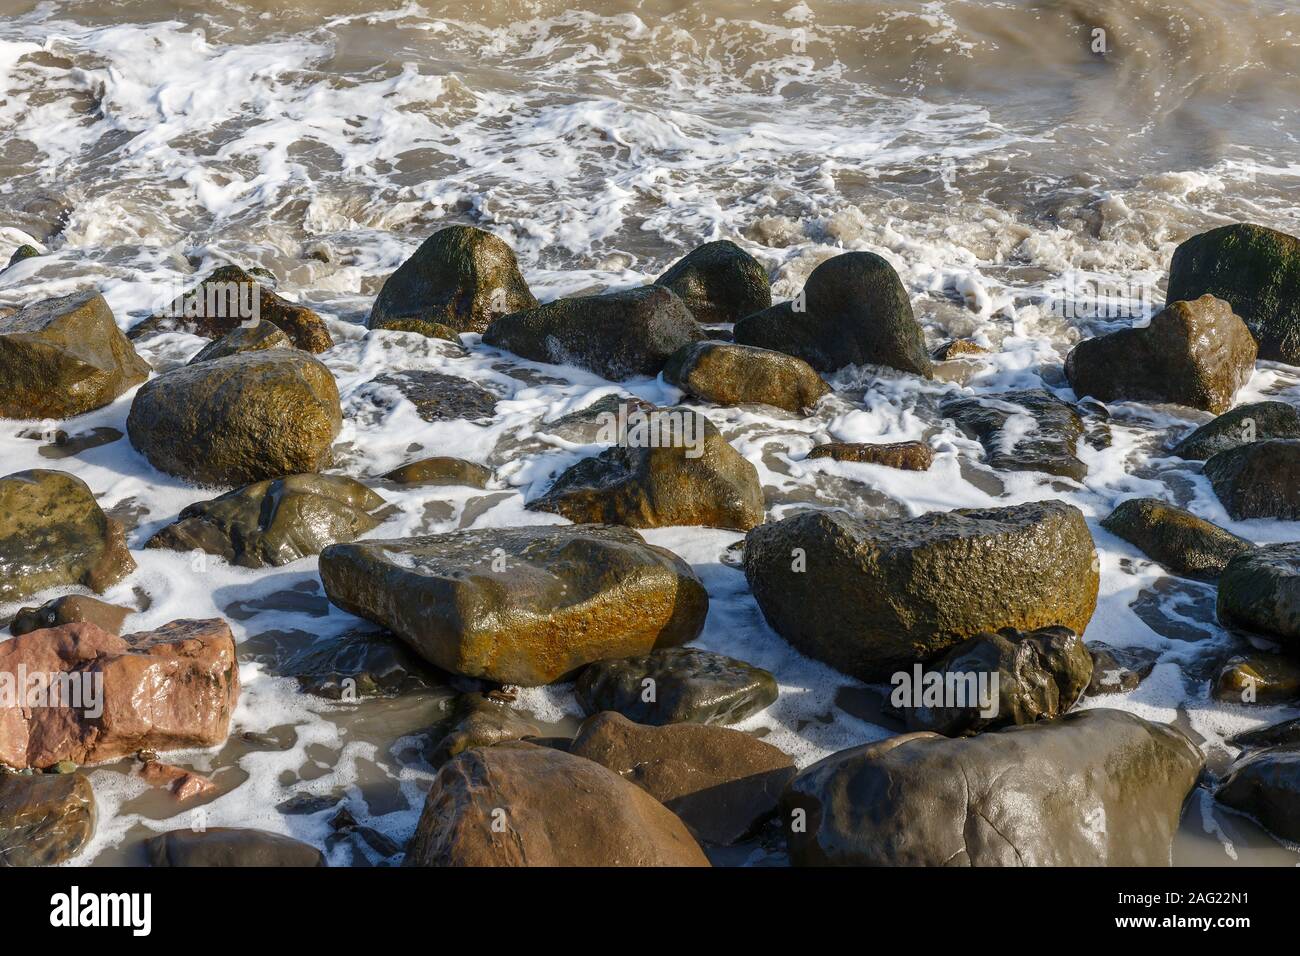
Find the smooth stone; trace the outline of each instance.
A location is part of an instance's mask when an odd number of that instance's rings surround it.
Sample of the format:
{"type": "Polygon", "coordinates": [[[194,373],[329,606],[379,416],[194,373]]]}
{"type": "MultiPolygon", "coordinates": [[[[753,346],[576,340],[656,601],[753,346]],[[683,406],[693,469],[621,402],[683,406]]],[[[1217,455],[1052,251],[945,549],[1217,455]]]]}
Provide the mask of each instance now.
{"type": "Polygon", "coordinates": [[[480,693],[461,694],[455,701],[450,725],[429,751],[429,762],[437,768],[464,751],[477,747],[486,747],[505,742],[545,736],[544,731],[526,714],[480,693]]]}
{"type": "Polygon", "coordinates": [[[1207,460],[1216,454],[1254,442],[1272,439],[1300,439],[1300,410],[1284,402],[1270,401],[1239,406],[1217,417],[1212,421],[1198,428],[1175,446],[1169,454],[1189,460],[1207,460]]]}
{"type": "Polygon", "coordinates": [[[1216,580],[1231,559],[1254,548],[1253,544],[1187,511],[1154,498],[1138,498],[1124,501],[1101,523],[1103,528],[1135,546],[1145,555],[1178,575],[1206,580],[1216,580]]]}
{"type": "Polygon", "coordinates": [[[384,480],[404,485],[447,485],[485,488],[492,477],[492,470],[479,464],[451,457],[431,457],[407,463],[380,476],[384,480]]]}
{"type": "Polygon", "coordinates": [[[169,831],[146,841],[146,851],[150,865],[156,867],[322,867],[326,865],[323,854],[317,848],[283,835],[250,828],[210,827],[202,831],[186,829],[169,831]]]}
{"type": "Polygon", "coordinates": [[[1148,676],[1154,668],[1158,654],[1146,648],[1124,648],[1114,647],[1103,642],[1095,642],[1089,647],[1093,660],[1092,678],[1084,695],[1091,697],[1114,693],[1127,693],[1137,688],[1142,680],[1148,676]]]}
{"type": "Polygon", "coordinates": [[[999,471],[1021,471],[1042,472],[1082,481],[1087,477],[1087,467],[1077,456],[1078,443],[1085,431],[1082,418],[1072,406],[1043,390],[1023,390],[991,396],[954,398],[940,402],[941,415],[952,419],[966,435],[980,442],[986,453],[988,466],[999,471]]]}
{"type": "Polygon", "coordinates": [[[1281,722],[1238,734],[1228,739],[1227,744],[1246,749],[1259,749],[1277,746],[1291,746],[1300,745],[1300,718],[1294,718],[1281,722]]]}
{"type": "Polygon", "coordinates": [[[1214,795],[1221,804],[1249,815],[1267,829],[1286,840],[1300,843],[1300,746],[1279,746],[1245,756],[1235,764],[1214,795]]]}
{"type": "Polygon", "coordinates": [[[1300,698],[1300,664],[1281,655],[1253,652],[1230,658],[1222,667],[1214,680],[1212,695],[1216,700],[1240,704],[1272,704],[1293,702],[1300,698]]]}
{"type": "Polygon", "coordinates": [[[836,461],[874,464],[904,470],[924,471],[929,469],[934,459],[933,449],[925,443],[918,440],[893,443],[866,443],[830,442],[815,446],[808,454],[808,459],[830,458],[836,461]]]}
{"type": "Polygon", "coordinates": [[[798,358],[768,349],[717,341],[705,341],[687,344],[670,356],[663,370],[664,380],[697,399],[719,405],[766,404],[798,415],[810,410],[831,389],[809,365],[798,358]]]}
{"type": "Polygon", "coordinates": [[[1285,520],[1300,520],[1300,440],[1266,440],[1245,445],[1216,454],[1206,462],[1203,471],[1229,515],[1235,520],[1255,518],[1273,518],[1285,520]]]}
{"type": "Polygon", "coordinates": [[[188,363],[192,365],[245,352],[294,347],[292,340],[279,328],[267,320],[258,320],[255,324],[238,326],[227,334],[203,347],[188,363]]]}
{"type": "Polygon", "coordinates": [[[757,260],[729,240],[719,240],[697,247],[655,280],[655,284],[669,288],[682,300],[700,323],[729,324],[771,306],[770,281],[766,271],[757,260]]]}
{"type": "Polygon", "coordinates": [[[499,396],[469,380],[429,370],[407,370],[396,372],[385,372],[364,385],[375,404],[391,408],[394,403],[377,389],[394,389],[413,404],[420,418],[428,422],[438,422],[492,418],[499,396]]]}
{"type": "Polygon", "coordinates": [[[266,631],[248,638],[242,647],[248,658],[264,665],[272,675],[295,678],[303,692],[334,700],[357,700],[379,696],[389,697],[442,684],[440,676],[395,636],[383,631],[352,629],[336,636],[321,637],[298,631],[266,631]]]}
{"type": "Polygon", "coordinates": [[[96,824],[96,807],[93,790],[88,779],[80,773],[62,774],[13,774],[0,770],[0,867],[52,866],[69,860],[82,850],[93,836],[96,824]]]}
{"type": "Polygon", "coordinates": [[[11,635],[18,636],[37,630],[74,623],[91,623],[111,634],[119,634],[125,619],[134,613],[134,609],[111,604],[83,595],[66,595],[47,602],[39,607],[24,607],[19,610],[10,625],[11,635]]]}

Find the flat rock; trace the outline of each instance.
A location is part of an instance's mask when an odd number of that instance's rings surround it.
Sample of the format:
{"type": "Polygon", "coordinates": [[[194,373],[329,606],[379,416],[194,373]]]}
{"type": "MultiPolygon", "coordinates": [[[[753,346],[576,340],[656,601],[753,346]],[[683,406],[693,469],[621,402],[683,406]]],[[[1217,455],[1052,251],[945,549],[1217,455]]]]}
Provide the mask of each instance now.
{"type": "Polygon", "coordinates": [[[92,623],[111,634],[119,634],[125,620],[134,609],[111,604],[83,595],[66,595],[54,599],[38,607],[27,607],[21,608],[10,625],[11,634],[18,636],[37,630],[66,624],[87,622],[92,623]]]}
{"type": "Polygon", "coordinates": [[[246,325],[241,324],[223,336],[204,347],[187,363],[192,365],[245,352],[294,347],[292,340],[277,326],[266,320],[259,320],[246,325]]]}
{"type": "Polygon", "coordinates": [[[1293,718],[1281,722],[1238,734],[1228,739],[1227,744],[1246,749],[1262,749],[1270,747],[1300,745],[1300,718],[1293,718]]]}
{"type": "Polygon", "coordinates": [[[247,638],[241,646],[241,653],[276,676],[295,678],[304,692],[329,699],[354,701],[377,696],[391,697],[442,684],[442,677],[409,649],[405,643],[388,632],[357,628],[338,635],[321,636],[295,630],[264,631],[247,638]]]}
{"type": "Polygon", "coordinates": [[[810,410],[831,389],[807,363],[793,356],[768,349],[717,341],[701,341],[684,346],[670,356],[663,370],[664,381],[698,399],[720,405],[766,404],[797,414],[810,410]]]}
{"type": "Polygon", "coordinates": [[[1187,511],[1154,498],[1137,498],[1124,501],[1100,524],[1107,530],[1135,546],[1146,555],[1176,574],[1204,580],[1215,580],[1233,557],[1253,549],[1253,544],[1187,511]]]}
{"type": "Polygon", "coordinates": [[[1078,444],[1085,432],[1083,420],[1071,405],[1042,390],[1022,390],[993,396],[952,398],[940,404],[941,415],[954,420],[963,433],[984,445],[989,467],[1001,471],[1024,471],[1041,472],[1083,481],[1088,468],[1077,456],[1078,444]]]}
{"type": "Polygon", "coordinates": [[[94,834],[96,823],[96,806],[90,781],[81,773],[20,775],[0,771],[0,867],[52,866],[72,858],[84,848],[94,834]]]}
{"type": "Polygon", "coordinates": [[[766,271],[758,261],[729,240],[718,240],[698,247],[677,262],[656,280],[655,284],[669,288],[683,301],[700,323],[729,324],[771,306],[770,281],[766,271]]]}
{"type": "Polygon", "coordinates": [[[1197,429],[1181,441],[1171,450],[1171,454],[1189,460],[1206,460],[1218,453],[1258,441],[1270,439],[1300,439],[1300,410],[1284,402],[1270,401],[1238,406],[1197,429]]]}
{"type": "Polygon", "coordinates": [[[146,851],[150,866],[157,867],[321,867],[326,865],[323,854],[314,847],[283,835],[257,829],[212,827],[202,831],[186,829],[169,831],[146,841],[146,851]]]}
{"type": "Polygon", "coordinates": [[[1217,800],[1224,805],[1249,815],[1266,828],[1286,840],[1300,843],[1300,747],[1292,745],[1275,747],[1245,756],[1235,764],[1215,794],[1217,800]]]}
{"type": "Polygon", "coordinates": [[[918,440],[893,443],[866,443],[830,442],[815,446],[808,454],[808,459],[830,458],[836,461],[873,464],[905,470],[926,471],[932,465],[934,457],[932,447],[918,440]]]}
{"type": "Polygon", "coordinates": [[[492,470],[479,464],[456,458],[435,456],[407,463],[380,476],[384,480],[403,485],[448,485],[472,487],[482,489],[486,487],[492,476],[492,470]]]}
{"type": "Polygon", "coordinates": [[[1255,518],[1274,518],[1286,520],[1300,520],[1300,440],[1274,440],[1256,442],[1216,454],[1206,462],[1203,471],[1229,515],[1235,520],[1255,518]]]}
{"type": "Polygon", "coordinates": [[[529,715],[480,693],[461,694],[455,701],[450,726],[431,748],[429,754],[430,763],[437,768],[464,751],[477,747],[486,747],[505,742],[545,736],[544,732],[529,715]]]}

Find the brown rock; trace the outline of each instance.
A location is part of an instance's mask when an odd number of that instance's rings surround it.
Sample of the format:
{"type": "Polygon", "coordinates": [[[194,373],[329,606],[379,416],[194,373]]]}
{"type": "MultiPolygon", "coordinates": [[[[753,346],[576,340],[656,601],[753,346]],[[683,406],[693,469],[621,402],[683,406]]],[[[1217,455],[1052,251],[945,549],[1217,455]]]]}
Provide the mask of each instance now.
{"type": "Polygon", "coordinates": [[[493,471],[482,465],[452,457],[431,457],[407,463],[380,476],[384,480],[405,485],[456,485],[485,489],[493,471]]]}
{"type": "Polygon", "coordinates": [[[119,634],[125,619],[133,613],[133,609],[111,604],[83,595],[67,595],[50,601],[36,608],[25,607],[20,610],[10,625],[10,631],[16,637],[36,630],[74,623],[92,623],[111,634],[119,634]]]}
{"type": "Polygon", "coordinates": [[[865,443],[831,442],[816,446],[809,453],[807,457],[813,459],[829,457],[836,461],[875,464],[898,469],[924,471],[929,469],[933,462],[934,454],[930,446],[919,440],[894,443],[865,443]]]}
{"type": "Polygon", "coordinates": [[[831,390],[812,367],[799,358],[769,349],[718,341],[703,341],[685,345],[670,356],[663,370],[664,381],[701,400],[725,406],[754,403],[770,405],[797,414],[810,409],[831,390]]]}
{"type": "Polygon", "coordinates": [[[945,361],[965,356],[981,355],[990,354],[990,350],[983,347],[972,341],[965,339],[955,339],[947,342],[938,347],[932,354],[934,359],[938,361],[945,361]]]}
{"type": "Polygon", "coordinates": [[[20,775],[0,772],[0,867],[52,866],[61,863],[79,853],[93,836],[96,823],[96,810],[93,791],[88,779],[80,773],[20,775]]]}
{"type": "Polygon", "coordinates": [[[140,777],[152,786],[169,790],[179,801],[184,801],[192,797],[206,794],[216,789],[216,785],[206,776],[173,765],[165,764],[155,760],[146,760],[140,770],[140,777]]]}
{"type": "Polygon", "coordinates": [[[157,867],[319,867],[325,865],[323,854],[314,847],[283,835],[255,829],[233,828],[210,828],[203,831],[173,830],[148,840],[146,846],[150,865],[157,867]]]}

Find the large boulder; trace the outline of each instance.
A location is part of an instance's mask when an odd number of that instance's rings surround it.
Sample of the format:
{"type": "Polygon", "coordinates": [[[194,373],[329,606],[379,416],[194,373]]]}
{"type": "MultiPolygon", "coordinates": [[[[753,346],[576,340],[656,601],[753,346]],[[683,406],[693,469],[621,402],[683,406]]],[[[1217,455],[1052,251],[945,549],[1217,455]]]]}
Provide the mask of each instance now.
{"type": "Polygon", "coordinates": [[[240,689],[234,641],[229,626],[221,619],[176,621],[155,630],[118,637],[86,622],[31,632],[0,644],[0,674],[42,675],[44,706],[35,706],[24,692],[10,698],[0,697],[0,762],[13,767],[46,768],[67,760],[82,764],[104,763],[145,749],[159,750],[214,746],[225,741],[240,689]]]}
{"type": "Polygon", "coordinates": [[[1279,400],[1238,406],[1197,429],[1181,441],[1171,450],[1171,454],[1189,460],[1206,460],[1218,453],[1258,441],[1273,439],[1300,439],[1300,409],[1279,400]]]}
{"type": "Polygon", "coordinates": [[[187,829],[167,831],[146,841],[146,854],[151,867],[325,867],[324,855],[317,848],[281,834],[250,828],[211,827],[201,831],[187,829]]]}
{"type": "Polygon", "coordinates": [[[237,485],[319,470],[331,461],[331,445],[341,428],[342,419],[337,387],[331,371],[313,357],[295,349],[247,352],[176,369],[150,380],[136,393],[126,424],[131,443],[158,469],[202,485],[237,485]]]}
{"type": "Polygon", "coordinates": [[[151,369],[117,327],[109,305],[97,291],[89,290],[39,302],[0,319],[0,418],[22,419],[69,418],[104,406],[147,378],[151,369]]]}
{"type": "Polygon", "coordinates": [[[914,518],[864,521],[838,511],[808,511],[752,529],[745,541],[744,570],[764,617],[774,630],[802,652],[864,681],[888,680],[896,671],[930,660],[969,637],[1010,627],[1023,631],[1059,625],[1082,635],[1095,608],[1099,582],[1093,542],[1081,511],[1062,501],[1043,501],[1011,507],[934,512],[914,518]],[[809,613],[813,608],[835,608],[834,614],[809,613]]]}
{"type": "Polygon", "coordinates": [[[198,550],[221,557],[230,563],[252,568],[283,565],[320,552],[326,545],[353,540],[378,526],[382,519],[374,513],[385,507],[384,499],[361,483],[347,477],[304,474],[252,484],[212,499],[187,505],[176,522],[161,529],[146,542],[146,547],[186,551],[198,550]]]}
{"type": "Polygon", "coordinates": [[[730,240],[718,240],[698,247],[677,262],[656,280],[655,284],[669,288],[683,301],[699,322],[710,324],[729,324],[771,306],[770,279],[760,263],[730,240]]]}
{"type": "Polygon", "coordinates": [[[20,775],[0,771],[0,867],[50,866],[64,862],[82,850],[95,833],[96,809],[93,790],[88,779],[81,773],[20,775]]]}
{"type": "Polygon", "coordinates": [[[1087,467],[1077,456],[1078,444],[1085,431],[1083,420],[1072,406],[1044,390],[1021,390],[992,396],[950,398],[940,403],[941,414],[954,420],[963,433],[980,442],[985,450],[989,467],[1002,471],[1032,471],[1068,477],[1081,482],[1086,477],[1087,467]]]}
{"type": "Polygon", "coordinates": [[[504,743],[493,747],[468,749],[444,765],[435,778],[405,860],[407,866],[708,866],[707,859],[681,820],[642,789],[595,762],[557,750],[524,743],[504,743]]]}
{"type": "Polygon", "coordinates": [[[250,324],[238,326],[220,338],[203,347],[188,363],[192,365],[245,352],[294,347],[292,341],[285,333],[268,320],[259,320],[250,324]]]}
{"type": "Polygon", "coordinates": [[[1066,358],[1065,373],[1078,397],[1091,396],[1103,401],[1124,400],[1167,402],[1220,413],[1230,409],[1237,391],[1248,382],[1253,372],[1258,348],[1248,328],[1226,301],[1206,295],[1191,301],[1172,301],[1146,327],[1125,329],[1078,343],[1066,358]]]}
{"type": "Polygon", "coordinates": [[[1300,652],[1300,543],[1264,545],[1235,557],[1229,562],[1220,577],[1217,603],[1218,619],[1226,627],[1266,636],[1296,652],[1300,652]]]}
{"type": "Polygon", "coordinates": [[[763,520],[764,511],[763,491],[755,467],[734,449],[707,417],[684,407],[629,414],[627,427],[618,434],[618,444],[593,457],[585,458],[562,473],[544,495],[528,503],[527,509],[557,513],[576,523],[621,524],[638,528],[697,525],[746,531],[763,520]]]}
{"type": "Polygon", "coordinates": [[[1195,785],[1205,757],[1179,730],[1121,711],[1098,709],[1071,714],[1059,719],[955,739],[927,733],[907,734],[837,753],[804,770],[788,789],[782,809],[791,859],[797,865],[974,866],[1168,866],[1184,799],[1195,785]]]}
{"type": "Polygon", "coordinates": [[[584,722],[569,752],[600,764],[647,791],[682,820],[698,840],[726,846],[741,840],[774,814],[783,791],[796,774],[792,759],[775,747],[745,733],[725,728],[692,724],[676,724],[656,727],[637,724],[618,714],[605,711],[584,722]]]}
{"type": "Polygon", "coordinates": [[[0,602],[14,601],[54,586],[83,585],[100,593],[133,572],[136,564],[127,550],[122,526],[104,513],[84,481],[66,472],[40,469],[20,472],[0,478],[0,602]]]}
{"type": "Polygon", "coordinates": [[[1300,365],[1300,239],[1265,227],[1249,224],[1232,224],[1194,236],[1177,247],[1171,263],[1167,295],[1168,301],[1189,300],[1208,294],[1228,301],[1259,343],[1259,358],[1300,365]]]}
{"type": "Polygon", "coordinates": [[[1244,756],[1232,768],[1215,794],[1217,800],[1226,806],[1249,815],[1269,830],[1286,840],[1300,843],[1300,746],[1293,745],[1270,748],[1244,756]]]}
{"type": "Polygon", "coordinates": [[[736,322],[734,337],[737,343],[781,351],[800,358],[819,371],[834,371],[849,365],[880,365],[931,378],[934,369],[907,293],[893,267],[884,258],[869,252],[852,252],[833,257],[813,270],[799,299],[776,305],[736,322]]]}
{"type": "Polygon", "coordinates": [[[658,374],[674,351],[705,336],[684,303],[666,287],[651,285],[607,294],[562,299],[497,318],[484,334],[482,342],[537,362],[575,365],[614,381],[658,374]]]}
{"type": "Polygon", "coordinates": [[[330,600],[343,609],[383,625],[408,642],[424,658],[446,671],[516,685],[532,686],[550,683],[593,661],[645,653],[659,646],[676,646],[694,639],[702,628],[708,605],[708,594],[685,561],[668,551],[648,544],[630,528],[598,526],[541,526],[467,531],[396,540],[376,540],[328,546],[320,556],[320,573],[330,600]]]}
{"type": "Polygon", "coordinates": [[[1101,523],[1103,528],[1134,545],[1149,557],[1179,575],[1206,580],[1215,580],[1231,559],[1253,548],[1253,544],[1187,511],[1154,498],[1135,498],[1123,502],[1101,523]]]}
{"type": "Polygon", "coordinates": [[[719,405],[730,406],[753,403],[770,405],[797,414],[807,411],[831,390],[812,368],[803,360],[773,350],[717,341],[704,341],[687,345],[671,355],[663,371],[664,380],[696,398],[719,405]]]}
{"type": "Polygon", "coordinates": [[[1215,454],[1205,464],[1203,471],[1228,514],[1235,520],[1270,518],[1300,521],[1300,440],[1273,439],[1255,442],[1215,454]]]}
{"type": "Polygon", "coordinates": [[[921,441],[905,441],[890,443],[870,443],[830,442],[815,446],[808,454],[807,459],[829,458],[835,461],[872,464],[904,470],[926,471],[933,464],[934,452],[929,445],[921,441]]]}
{"type": "Polygon", "coordinates": [[[538,304],[521,273],[514,252],[506,242],[492,234],[471,226],[457,225],[441,229],[425,240],[413,255],[387,279],[374,304],[368,323],[369,328],[415,331],[437,338],[447,338],[446,332],[484,332],[497,316],[533,308],[538,304]]]}

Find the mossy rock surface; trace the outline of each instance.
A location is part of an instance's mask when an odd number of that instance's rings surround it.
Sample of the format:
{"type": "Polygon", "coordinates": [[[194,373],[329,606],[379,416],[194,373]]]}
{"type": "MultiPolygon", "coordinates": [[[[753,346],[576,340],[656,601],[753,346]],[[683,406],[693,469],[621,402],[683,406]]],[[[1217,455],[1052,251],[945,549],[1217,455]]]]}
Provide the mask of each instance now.
{"type": "Polygon", "coordinates": [[[685,346],[670,357],[663,371],[664,380],[696,398],[719,405],[767,404],[798,415],[808,411],[832,390],[809,365],[801,359],[768,349],[716,341],[704,341],[685,346]]]}
{"type": "Polygon", "coordinates": [[[1132,544],[1153,560],[1179,575],[1208,580],[1215,580],[1232,558],[1254,548],[1252,543],[1187,511],[1154,498],[1138,498],[1122,502],[1102,523],[1102,527],[1132,544]]]}
{"type": "Polygon", "coordinates": [[[655,284],[669,288],[683,301],[700,323],[729,324],[771,306],[770,281],[766,271],[759,262],[730,240],[719,240],[699,246],[677,262],[656,280],[655,284]]]}
{"type": "Polygon", "coordinates": [[[1258,518],[1272,518],[1286,520],[1300,520],[1300,439],[1270,439],[1240,446],[1216,454],[1206,462],[1203,471],[1228,514],[1235,520],[1258,518]]]}
{"type": "Polygon", "coordinates": [[[1217,417],[1212,421],[1200,427],[1183,439],[1171,450],[1171,454],[1189,460],[1207,460],[1216,454],[1258,441],[1273,439],[1300,439],[1300,409],[1285,402],[1269,401],[1239,406],[1217,417]]]}
{"type": "Polygon", "coordinates": [[[245,352],[294,347],[292,340],[274,324],[266,320],[260,320],[248,325],[241,325],[201,349],[188,364],[195,364],[245,352]]]}

